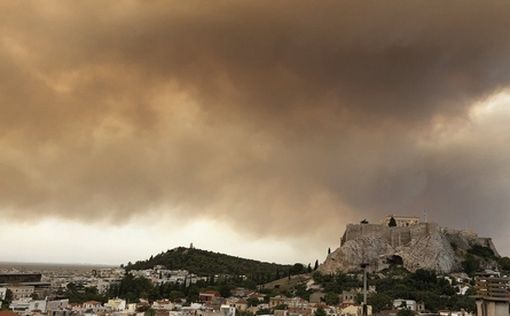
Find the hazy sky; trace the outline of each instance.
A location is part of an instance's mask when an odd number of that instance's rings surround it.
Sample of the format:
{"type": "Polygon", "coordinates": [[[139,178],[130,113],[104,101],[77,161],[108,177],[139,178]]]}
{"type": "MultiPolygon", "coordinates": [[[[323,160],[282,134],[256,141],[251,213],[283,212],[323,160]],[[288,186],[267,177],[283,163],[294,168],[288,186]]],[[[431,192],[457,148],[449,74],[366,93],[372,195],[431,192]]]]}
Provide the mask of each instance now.
{"type": "Polygon", "coordinates": [[[389,1],[187,1],[43,1],[0,2],[0,260],[118,263],[137,260],[161,251],[192,242],[199,247],[253,258],[282,262],[324,260],[327,248],[336,246],[346,224],[366,218],[373,222],[390,213],[420,216],[427,209],[429,219],[447,226],[477,230],[482,235],[491,236],[503,254],[510,255],[510,103],[510,1],[389,1]]]}

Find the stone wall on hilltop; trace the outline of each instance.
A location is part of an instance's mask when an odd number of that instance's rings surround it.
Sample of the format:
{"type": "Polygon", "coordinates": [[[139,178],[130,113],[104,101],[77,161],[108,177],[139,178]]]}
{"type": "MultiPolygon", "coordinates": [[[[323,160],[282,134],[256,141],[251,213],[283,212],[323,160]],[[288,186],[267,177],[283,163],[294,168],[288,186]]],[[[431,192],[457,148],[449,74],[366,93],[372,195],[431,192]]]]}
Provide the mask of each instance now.
{"type": "Polygon", "coordinates": [[[441,228],[437,223],[421,223],[403,227],[390,227],[380,224],[348,224],[340,242],[340,247],[331,253],[318,270],[325,273],[345,272],[359,270],[360,263],[369,263],[369,271],[379,271],[389,267],[391,263],[401,263],[407,270],[414,271],[421,268],[434,270],[441,273],[447,273],[461,269],[461,262],[465,259],[462,253],[476,244],[492,248],[497,255],[496,250],[490,238],[480,238],[476,234],[463,231],[441,228]]]}

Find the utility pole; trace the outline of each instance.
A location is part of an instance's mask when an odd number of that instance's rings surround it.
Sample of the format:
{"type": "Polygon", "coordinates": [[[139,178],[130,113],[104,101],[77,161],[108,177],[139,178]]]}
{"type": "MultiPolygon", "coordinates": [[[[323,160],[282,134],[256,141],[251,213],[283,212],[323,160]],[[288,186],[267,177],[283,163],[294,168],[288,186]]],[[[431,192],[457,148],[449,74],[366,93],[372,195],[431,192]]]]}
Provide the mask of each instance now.
{"type": "Polygon", "coordinates": [[[362,312],[362,316],[368,316],[367,299],[367,275],[368,263],[365,262],[360,265],[363,270],[363,299],[362,312]]]}

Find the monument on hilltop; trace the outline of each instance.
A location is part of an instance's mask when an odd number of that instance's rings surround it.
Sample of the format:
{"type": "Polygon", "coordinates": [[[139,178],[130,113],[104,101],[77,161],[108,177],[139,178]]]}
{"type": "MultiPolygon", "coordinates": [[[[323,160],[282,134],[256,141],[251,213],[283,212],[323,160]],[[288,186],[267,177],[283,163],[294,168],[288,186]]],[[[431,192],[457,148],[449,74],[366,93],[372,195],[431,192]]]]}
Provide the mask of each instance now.
{"type": "MultiPolygon", "coordinates": [[[[462,270],[462,262],[465,258],[467,251],[475,245],[488,248],[498,257],[500,257],[491,239],[480,237],[475,233],[466,231],[441,227],[437,223],[421,222],[418,217],[408,216],[389,215],[376,224],[372,224],[365,222],[358,224],[348,224],[341,239],[339,248],[329,254],[323,264],[319,267],[319,271],[326,273],[345,272],[359,270],[360,263],[368,263],[370,272],[380,271],[394,265],[401,265],[412,272],[420,268],[434,270],[441,273],[446,273],[462,270]]],[[[489,268],[492,263],[490,261],[484,262],[489,268]]]]}

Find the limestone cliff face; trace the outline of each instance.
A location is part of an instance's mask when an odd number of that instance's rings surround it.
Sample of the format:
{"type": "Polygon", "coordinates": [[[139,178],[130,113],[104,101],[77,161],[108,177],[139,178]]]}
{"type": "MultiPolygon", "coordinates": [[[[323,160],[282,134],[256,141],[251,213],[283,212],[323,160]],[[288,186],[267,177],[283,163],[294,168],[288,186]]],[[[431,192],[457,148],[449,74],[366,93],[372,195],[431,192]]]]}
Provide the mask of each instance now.
{"type": "Polygon", "coordinates": [[[370,271],[379,271],[389,267],[390,263],[402,264],[407,270],[414,271],[421,268],[434,270],[438,272],[446,273],[460,270],[464,251],[468,249],[474,244],[478,244],[490,247],[497,253],[490,239],[486,238],[479,238],[476,234],[460,231],[444,229],[433,223],[423,223],[404,227],[389,227],[385,225],[373,224],[352,224],[348,225],[341,241],[341,246],[329,255],[318,270],[324,273],[334,273],[338,271],[346,272],[359,270],[361,262],[369,263],[370,271]]]}

